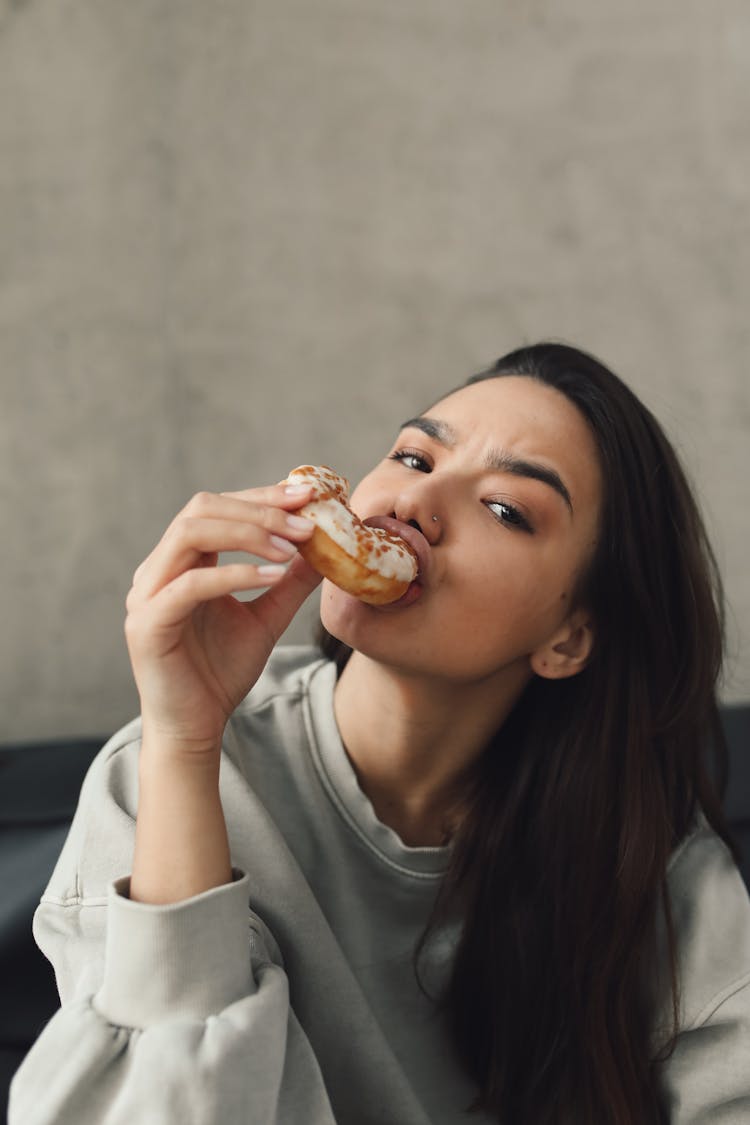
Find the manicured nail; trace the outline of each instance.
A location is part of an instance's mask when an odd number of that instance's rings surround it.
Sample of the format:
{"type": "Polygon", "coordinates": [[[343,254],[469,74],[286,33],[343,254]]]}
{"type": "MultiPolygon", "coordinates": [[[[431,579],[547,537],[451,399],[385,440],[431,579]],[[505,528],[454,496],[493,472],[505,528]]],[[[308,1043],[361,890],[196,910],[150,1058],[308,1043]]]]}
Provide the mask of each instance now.
{"type": "Polygon", "coordinates": [[[312,526],[312,522],[304,517],[292,515],[286,515],[286,523],[289,528],[297,531],[310,529],[312,526]]]}
{"type": "Polygon", "coordinates": [[[289,556],[293,555],[296,551],[296,546],[287,540],[275,535],[270,535],[270,541],[276,549],[283,552],[289,556]]]}
{"type": "Polygon", "coordinates": [[[272,579],[273,578],[280,577],[285,573],[286,569],[283,565],[275,564],[266,564],[258,566],[257,571],[260,577],[272,579]]]}
{"type": "Polygon", "coordinates": [[[290,485],[285,488],[285,494],[289,496],[301,496],[307,493],[311,490],[312,486],[307,484],[302,485],[290,485]]]}

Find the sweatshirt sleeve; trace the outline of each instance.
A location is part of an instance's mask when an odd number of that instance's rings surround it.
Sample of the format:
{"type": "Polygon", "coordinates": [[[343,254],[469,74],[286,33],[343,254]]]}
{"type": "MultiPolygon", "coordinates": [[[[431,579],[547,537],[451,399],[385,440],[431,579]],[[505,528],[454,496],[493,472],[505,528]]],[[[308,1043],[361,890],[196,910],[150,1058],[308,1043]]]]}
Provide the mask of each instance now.
{"type": "Polygon", "coordinates": [[[35,939],[54,965],[63,1002],[24,1060],[11,1085],[8,1125],[115,1125],[136,1122],[184,1125],[242,1121],[243,1125],[334,1125],[334,1118],[316,1057],[290,1006],[287,980],[276,943],[262,920],[249,909],[248,877],[235,868],[232,882],[175,904],[157,906],[130,901],[128,877],[98,883],[103,874],[131,850],[134,815],[133,771],[138,749],[132,743],[103,750],[86,779],[73,826],[34,921],[35,939]],[[81,863],[84,851],[92,863],[81,863]]]}

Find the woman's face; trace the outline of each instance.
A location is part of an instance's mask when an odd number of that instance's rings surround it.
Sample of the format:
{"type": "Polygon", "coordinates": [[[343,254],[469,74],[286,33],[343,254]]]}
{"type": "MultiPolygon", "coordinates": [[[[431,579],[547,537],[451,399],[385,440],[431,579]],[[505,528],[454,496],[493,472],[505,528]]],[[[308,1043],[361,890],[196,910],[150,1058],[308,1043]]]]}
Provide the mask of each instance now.
{"type": "Polygon", "coordinates": [[[430,545],[429,565],[417,597],[407,595],[404,602],[377,608],[362,603],[326,581],[321,602],[321,617],[328,631],[362,653],[404,671],[467,683],[531,669],[531,657],[556,636],[570,617],[576,581],[592,556],[597,534],[602,486],[596,446],[584,418],[563,394],[529,377],[509,376],[489,379],[456,391],[402,429],[388,456],[363,479],[352,495],[351,506],[360,518],[387,515],[419,528],[430,545]]]}

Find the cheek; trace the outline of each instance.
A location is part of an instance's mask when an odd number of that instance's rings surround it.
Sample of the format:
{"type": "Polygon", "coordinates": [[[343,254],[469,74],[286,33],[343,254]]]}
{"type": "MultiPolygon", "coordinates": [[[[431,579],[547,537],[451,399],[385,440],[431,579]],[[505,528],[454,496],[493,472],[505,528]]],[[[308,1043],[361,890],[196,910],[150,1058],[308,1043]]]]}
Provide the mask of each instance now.
{"type": "Polygon", "coordinates": [[[462,553],[459,566],[448,569],[448,576],[458,598],[466,610],[499,609],[514,615],[522,613],[526,605],[533,602],[538,586],[538,573],[526,553],[507,548],[501,552],[492,549],[494,545],[475,533],[473,537],[474,550],[462,553]]]}
{"type": "Polygon", "coordinates": [[[547,566],[533,563],[525,553],[516,558],[505,556],[500,563],[490,556],[480,557],[464,570],[463,577],[456,583],[455,626],[460,633],[473,638],[475,644],[491,647],[496,643],[502,646],[511,641],[520,648],[530,651],[545,641],[551,631],[558,627],[568,612],[569,599],[566,595],[566,575],[556,560],[550,560],[547,566]]]}

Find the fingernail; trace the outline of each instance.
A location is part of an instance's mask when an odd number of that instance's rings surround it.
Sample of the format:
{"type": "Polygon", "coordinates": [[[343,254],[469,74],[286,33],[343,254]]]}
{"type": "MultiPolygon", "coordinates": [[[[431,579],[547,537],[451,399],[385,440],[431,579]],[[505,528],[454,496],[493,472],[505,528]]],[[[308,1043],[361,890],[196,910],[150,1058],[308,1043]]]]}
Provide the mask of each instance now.
{"type": "Polygon", "coordinates": [[[290,556],[296,552],[296,548],[294,544],[276,535],[270,535],[270,541],[277,550],[281,551],[290,556]]]}
{"type": "Polygon", "coordinates": [[[291,496],[301,496],[307,493],[311,490],[312,486],[306,484],[304,485],[290,485],[285,488],[285,494],[291,496]]]}
{"type": "Polygon", "coordinates": [[[280,577],[285,573],[286,569],[283,565],[275,564],[266,564],[258,566],[257,571],[261,577],[270,578],[280,577]]]}
{"type": "Polygon", "coordinates": [[[287,525],[290,529],[299,531],[302,530],[308,530],[313,526],[311,521],[304,517],[292,515],[286,515],[286,521],[287,525]]]}

